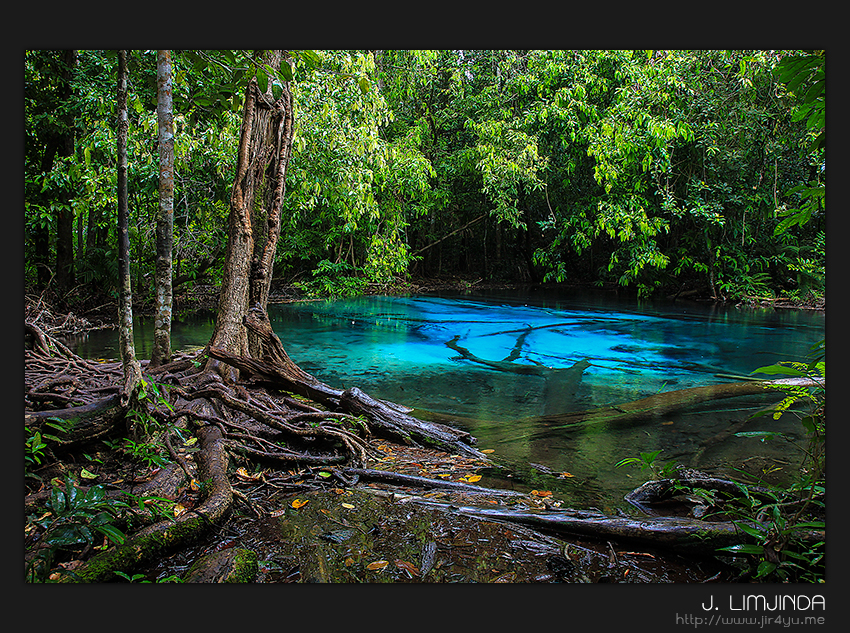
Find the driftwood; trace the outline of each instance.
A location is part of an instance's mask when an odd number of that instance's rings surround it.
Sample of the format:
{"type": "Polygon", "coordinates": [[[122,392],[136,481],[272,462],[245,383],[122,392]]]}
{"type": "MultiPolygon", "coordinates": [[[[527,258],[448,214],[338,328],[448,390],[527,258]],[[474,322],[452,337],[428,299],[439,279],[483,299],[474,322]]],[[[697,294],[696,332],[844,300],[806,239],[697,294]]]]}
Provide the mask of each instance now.
{"type": "Polygon", "coordinates": [[[426,506],[488,520],[517,523],[545,532],[566,535],[591,537],[599,539],[625,541],[656,547],[670,548],[691,554],[715,554],[717,548],[754,540],[730,522],[713,522],[675,517],[634,518],[609,516],[601,513],[569,509],[540,511],[522,510],[511,508],[485,508],[474,506],[456,506],[419,498],[412,501],[426,506]]]}
{"type": "Polygon", "coordinates": [[[423,488],[434,488],[445,489],[460,493],[499,496],[525,496],[525,493],[511,490],[495,489],[463,483],[379,470],[354,468],[343,468],[339,470],[343,475],[360,479],[380,482],[403,486],[423,488]]]}
{"type": "Polygon", "coordinates": [[[210,357],[230,365],[247,374],[250,381],[268,383],[293,393],[299,394],[332,409],[338,409],[355,416],[365,416],[369,421],[370,427],[379,433],[407,444],[420,444],[454,453],[463,454],[485,460],[486,456],[471,445],[475,440],[469,433],[439,423],[422,421],[409,415],[410,409],[391,403],[373,398],[356,388],[340,390],[323,383],[302,369],[290,359],[282,344],[272,329],[265,312],[254,308],[244,318],[244,325],[259,338],[263,346],[264,354],[261,360],[233,354],[213,347],[208,350],[210,357]]]}

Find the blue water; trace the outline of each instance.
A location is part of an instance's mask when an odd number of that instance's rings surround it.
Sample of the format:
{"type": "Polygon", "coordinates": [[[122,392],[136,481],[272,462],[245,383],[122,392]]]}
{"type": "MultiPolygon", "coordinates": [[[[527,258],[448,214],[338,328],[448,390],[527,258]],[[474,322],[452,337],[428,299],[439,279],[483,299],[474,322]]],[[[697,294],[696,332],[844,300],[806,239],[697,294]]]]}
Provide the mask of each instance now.
{"type": "MultiPolygon", "coordinates": [[[[583,410],[635,400],[661,392],[723,382],[779,361],[804,359],[811,346],[826,336],[823,312],[740,308],[683,302],[637,302],[602,293],[580,292],[551,294],[496,291],[464,294],[436,294],[402,297],[368,297],[271,305],[268,312],[274,329],[293,360],[320,380],[339,388],[356,386],[371,395],[413,407],[421,418],[436,413],[469,431],[479,439],[478,447],[492,449],[494,459],[510,464],[536,463],[573,476],[544,483],[571,504],[609,510],[623,505],[622,495],[647,479],[649,474],[632,468],[615,468],[616,461],[661,448],[660,460],[671,460],[725,476],[740,468],[777,478],[792,476],[802,454],[791,443],[732,438],[700,453],[704,441],[770,403],[762,397],[716,401],[648,422],[565,428],[537,416],[583,410]],[[445,343],[453,339],[478,359],[565,369],[584,359],[590,363],[577,380],[505,372],[462,357],[445,343]]],[[[213,330],[210,317],[174,326],[175,347],[206,344],[213,330]]],[[[801,442],[800,422],[788,414],[777,422],[767,415],[747,424],[746,430],[778,430],[801,442]]],[[[76,347],[80,355],[111,355],[89,339],[76,347]]],[[[145,359],[146,329],[136,326],[137,355],[145,359]]]]}

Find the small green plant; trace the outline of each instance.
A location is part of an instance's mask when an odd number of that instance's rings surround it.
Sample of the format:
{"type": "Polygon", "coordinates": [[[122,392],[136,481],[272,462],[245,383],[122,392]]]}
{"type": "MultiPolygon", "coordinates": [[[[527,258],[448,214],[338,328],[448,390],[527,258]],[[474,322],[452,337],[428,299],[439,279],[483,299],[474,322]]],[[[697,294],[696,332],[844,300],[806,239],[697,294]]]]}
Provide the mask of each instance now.
{"type": "MultiPolygon", "coordinates": [[[[34,431],[25,426],[25,476],[40,478],[30,471],[32,467],[42,464],[45,457],[48,446],[46,440],[58,442],[60,438],[52,433],[42,432],[38,430],[34,431]]],[[[49,417],[43,425],[59,433],[64,433],[68,431],[72,423],[61,419],[57,417],[49,417]]]]}
{"type": "Polygon", "coordinates": [[[163,447],[153,443],[145,442],[138,442],[125,437],[124,443],[121,449],[124,453],[133,459],[140,461],[149,467],[163,467],[169,464],[171,461],[162,455],[163,447]]]}
{"type": "Polygon", "coordinates": [[[618,468],[628,465],[639,465],[641,471],[650,470],[654,479],[661,479],[668,478],[675,473],[678,464],[674,462],[668,462],[662,466],[656,465],[656,460],[661,452],[661,449],[649,452],[641,452],[639,457],[631,457],[620,460],[614,466],[618,468]]]}

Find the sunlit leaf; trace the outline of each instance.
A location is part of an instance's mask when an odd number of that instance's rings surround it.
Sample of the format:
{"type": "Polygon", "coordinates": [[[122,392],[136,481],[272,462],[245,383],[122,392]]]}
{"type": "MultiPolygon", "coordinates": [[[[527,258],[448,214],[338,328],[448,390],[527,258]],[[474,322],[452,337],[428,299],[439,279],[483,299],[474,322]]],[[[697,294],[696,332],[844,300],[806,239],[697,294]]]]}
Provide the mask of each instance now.
{"type": "Polygon", "coordinates": [[[93,479],[97,478],[98,475],[92,473],[86,469],[82,467],[80,475],[82,478],[89,479],[93,479]]]}
{"type": "Polygon", "coordinates": [[[496,451],[493,450],[495,449],[483,449],[481,452],[485,454],[490,454],[496,451]]]}
{"type": "Polygon", "coordinates": [[[178,503],[179,504],[175,504],[173,512],[175,517],[177,517],[181,515],[187,511],[187,508],[182,505],[178,503]]]}
{"type": "Polygon", "coordinates": [[[463,477],[462,476],[462,481],[469,483],[473,483],[478,481],[482,479],[482,476],[477,474],[470,474],[463,477]]]}
{"type": "Polygon", "coordinates": [[[331,476],[331,474],[330,472],[322,471],[318,473],[318,476],[325,478],[327,478],[331,476]]]}
{"type": "Polygon", "coordinates": [[[342,503],[341,506],[347,509],[354,509],[355,507],[354,505],[347,503],[342,503]]]}
{"type": "Polygon", "coordinates": [[[568,472],[563,472],[559,474],[559,477],[564,478],[569,478],[574,477],[574,475],[568,472]]]}
{"type": "Polygon", "coordinates": [[[531,490],[531,495],[539,497],[548,497],[552,496],[552,492],[551,491],[539,490],[531,490]]]}
{"type": "Polygon", "coordinates": [[[302,507],[307,504],[309,500],[296,499],[291,502],[291,507],[297,509],[302,507]]]}

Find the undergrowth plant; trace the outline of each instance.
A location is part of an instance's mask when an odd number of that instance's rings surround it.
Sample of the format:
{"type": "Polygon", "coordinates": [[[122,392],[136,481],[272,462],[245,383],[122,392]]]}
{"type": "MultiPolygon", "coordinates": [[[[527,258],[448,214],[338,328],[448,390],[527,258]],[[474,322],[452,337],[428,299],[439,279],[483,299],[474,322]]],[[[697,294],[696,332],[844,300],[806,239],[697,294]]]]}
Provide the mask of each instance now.
{"type": "MultiPolygon", "coordinates": [[[[825,440],[825,345],[823,340],[811,347],[808,362],[782,362],[758,369],[753,372],[802,379],[782,383],[766,382],[766,388],[780,391],[785,397],[771,409],[755,414],[753,419],[768,414],[775,420],[786,414],[798,416],[805,432],[806,443],[797,481],[785,488],[760,483],[757,493],[747,485],[737,482],[738,494],[690,489],[684,482],[677,483],[680,465],[671,462],[661,465],[657,463],[661,450],[640,453],[640,457],[631,457],[620,460],[615,466],[638,465],[642,471],[649,470],[655,479],[671,479],[675,488],[704,496],[717,511],[712,514],[732,521],[743,535],[740,543],[718,549],[719,554],[744,557],[750,564],[746,573],[757,581],[804,582],[823,582],[825,570],[825,440]]],[[[778,439],[792,440],[784,434],[768,430],[735,433],[736,437],[755,437],[765,441],[778,439]]]]}
{"type": "Polygon", "coordinates": [[[72,476],[67,475],[63,484],[54,483],[47,506],[39,516],[29,516],[24,534],[40,533],[33,546],[35,553],[26,567],[25,574],[27,582],[46,582],[57,558],[61,553],[80,554],[86,550],[102,547],[96,544],[103,539],[113,544],[123,544],[127,537],[121,526],[131,525],[141,517],[156,520],[174,520],[173,501],[165,498],[152,496],[138,496],[124,491],[121,496],[109,495],[103,485],[94,485],[86,488],[79,486],[72,476]]]}

